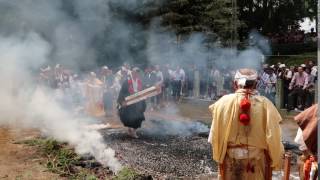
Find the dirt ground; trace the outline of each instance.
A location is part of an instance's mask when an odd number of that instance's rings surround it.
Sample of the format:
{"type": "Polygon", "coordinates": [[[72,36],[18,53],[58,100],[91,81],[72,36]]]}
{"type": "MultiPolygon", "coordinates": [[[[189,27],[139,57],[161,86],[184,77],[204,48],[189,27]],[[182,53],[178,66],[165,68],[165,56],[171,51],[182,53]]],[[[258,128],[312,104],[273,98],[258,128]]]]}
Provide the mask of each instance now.
{"type": "MultiPolygon", "coordinates": [[[[26,180],[41,179],[63,179],[57,175],[47,171],[44,165],[40,164],[41,159],[36,152],[36,148],[25,145],[16,143],[16,142],[37,136],[37,131],[27,130],[21,130],[13,128],[8,129],[3,126],[0,130],[0,179],[21,179],[26,180]]],[[[190,136],[187,138],[169,138],[167,143],[163,141],[166,139],[155,139],[149,136],[148,132],[140,131],[143,139],[139,143],[136,139],[136,146],[130,150],[127,149],[129,156],[134,156],[135,151],[143,157],[143,151],[138,151],[140,146],[145,148],[141,148],[150,152],[153,149],[158,149],[157,153],[163,153],[165,156],[161,159],[151,153],[147,153],[144,159],[149,158],[155,158],[154,161],[160,161],[167,162],[168,166],[158,166],[163,169],[156,172],[151,172],[151,174],[157,174],[162,175],[165,173],[176,175],[181,175],[192,168],[188,169],[183,167],[179,168],[177,166],[173,166],[182,172],[175,173],[170,169],[173,167],[170,163],[170,154],[174,153],[169,150],[183,148],[190,149],[190,151],[181,150],[180,152],[191,158],[188,162],[196,167],[200,164],[202,165],[199,169],[195,168],[194,171],[200,178],[202,174],[209,174],[217,170],[210,158],[210,146],[206,144],[206,137],[190,136]],[[200,154],[195,154],[199,150],[200,154]],[[198,157],[203,160],[197,160],[198,157]]],[[[209,125],[211,120],[208,108],[209,102],[198,102],[194,103],[184,102],[183,103],[165,108],[159,111],[146,112],[146,121],[155,119],[179,120],[184,121],[199,121],[209,125]]],[[[116,116],[107,118],[106,122],[111,124],[112,128],[120,130],[109,137],[105,131],[106,142],[118,142],[110,145],[118,151],[126,152],[126,148],[131,148],[123,145],[124,144],[132,143],[127,137],[123,136],[124,129],[116,116]]],[[[296,124],[292,120],[292,116],[285,115],[282,127],[284,140],[292,142],[296,132],[297,128],[296,124]]],[[[137,166],[143,173],[150,173],[150,171],[157,169],[156,164],[148,164],[148,168],[143,168],[144,165],[140,163],[137,159],[122,157],[126,164],[133,166],[137,166]]],[[[188,158],[182,158],[177,162],[182,164],[188,158]]],[[[124,156],[121,153],[119,157],[124,156]]],[[[182,157],[178,155],[176,157],[182,157]]]]}
{"type": "Polygon", "coordinates": [[[17,180],[30,180],[59,179],[63,179],[55,174],[46,171],[45,166],[40,164],[41,160],[34,147],[27,146],[22,144],[19,144],[16,142],[37,136],[37,132],[30,130],[22,130],[2,127],[0,130],[0,179],[17,180]]]}

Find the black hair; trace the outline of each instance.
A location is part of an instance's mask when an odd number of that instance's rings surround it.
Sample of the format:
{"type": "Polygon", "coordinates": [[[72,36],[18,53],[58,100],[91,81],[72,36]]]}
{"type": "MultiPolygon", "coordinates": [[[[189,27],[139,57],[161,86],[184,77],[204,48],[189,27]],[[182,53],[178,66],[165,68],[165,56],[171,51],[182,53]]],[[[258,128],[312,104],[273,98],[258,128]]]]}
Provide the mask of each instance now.
{"type": "Polygon", "coordinates": [[[247,80],[244,87],[246,89],[254,89],[256,85],[256,80],[247,80]]]}

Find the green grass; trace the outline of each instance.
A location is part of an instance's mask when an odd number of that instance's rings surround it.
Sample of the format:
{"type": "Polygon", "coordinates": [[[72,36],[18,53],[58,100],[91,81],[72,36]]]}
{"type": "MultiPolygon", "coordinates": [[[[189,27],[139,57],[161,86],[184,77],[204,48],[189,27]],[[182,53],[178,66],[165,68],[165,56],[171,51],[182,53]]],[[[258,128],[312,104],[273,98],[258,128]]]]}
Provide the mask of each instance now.
{"type": "Polygon", "coordinates": [[[114,180],[133,180],[138,179],[140,175],[137,172],[130,168],[124,168],[113,178],[111,179],[114,180]]]}
{"type": "Polygon", "coordinates": [[[73,149],[67,147],[65,143],[61,143],[53,139],[46,139],[36,138],[38,139],[33,139],[20,142],[31,146],[36,146],[39,148],[41,155],[45,157],[46,158],[46,162],[45,164],[48,169],[49,170],[62,176],[71,177],[75,177],[77,176],[77,172],[74,168],[75,164],[78,162],[80,157],[75,153],[73,149]]]}
{"type": "MultiPolygon", "coordinates": [[[[31,146],[36,146],[39,150],[41,156],[45,157],[46,161],[45,164],[48,170],[54,173],[58,174],[71,180],[99,180],[89,169],[83,168],[75,168],[77,163],[80,161],[80,157],[74,152],[74,149],[68,147],[66,143],[61,143],[53,139],[47,139],[38,138],[17,142],[15,143],[21,144],[25,144],[31,146]]],[[[123,168],[117,175],[112,178],[112,180],[135,180],[141,177],[137,172],[130,168],[123,168]]]]}
{"type": "Polygon", "coordinates": [[[286,64],[288,66],[295,65],[299,65],[305,63],[305,61],[312,60],[316,61],[317,59],[317,52],[307,52],[309,53],[297,54],[299,55],[285,56],[273,56],[268,58],[266,62],[267,63],[270,65],[274,64],[274,65],[278,63],[279,62],[286,64]]]}

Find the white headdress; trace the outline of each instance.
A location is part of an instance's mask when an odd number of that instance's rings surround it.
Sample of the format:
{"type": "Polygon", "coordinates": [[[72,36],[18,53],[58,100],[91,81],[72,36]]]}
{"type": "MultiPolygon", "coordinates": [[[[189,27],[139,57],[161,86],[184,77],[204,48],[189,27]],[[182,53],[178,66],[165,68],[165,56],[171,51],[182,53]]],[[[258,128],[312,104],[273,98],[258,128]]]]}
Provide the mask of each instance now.
{"type": "Polygon", "coordinates": [[[94,72],[90,72],[90,76],[95,77],[96,77],[96,73],[94,72]]]}
{"type": "Polygon", "coordinates": [[[280,63],[279,68],[285,68],[287,66],[285,64],[281,64],[280,63]]]}
{"type": "Polygon", "coordinates": [[[244,87],[246,85],[246,81],[249,80],[253,81],[257,80],[258,76],[258,75],[257,71],[256,71],[252,69],[240,69],[241,70],[237,70],[237,71],[234,78],[235,80],[238,84],[240,86],[244,87]],[[242,71],[246,70],[247,74],[246,72],[245,74],[240,71],[242,71]]]}

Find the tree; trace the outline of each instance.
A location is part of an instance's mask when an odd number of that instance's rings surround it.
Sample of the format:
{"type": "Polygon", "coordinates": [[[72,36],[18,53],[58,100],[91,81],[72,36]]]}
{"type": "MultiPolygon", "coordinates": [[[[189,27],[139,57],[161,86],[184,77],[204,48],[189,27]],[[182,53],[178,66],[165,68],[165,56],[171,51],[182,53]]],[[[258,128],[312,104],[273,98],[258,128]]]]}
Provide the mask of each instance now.
{"type": "Polygon", "coordinates": [[[255,0],[251,1],[243,0],[238,1],[239,12],[240,16],[239,19],[244,22],[246,26],[243,26],[240,30],[241,37],[245,37],[251,29],[256,29],[265,34],[269,33],[273,33],[286,32],[292,27],[299,27],[299,23],[303,18],[308,17],[312,19],[315,19],[317,12],[317,4],[316,0],[255,0]]]}
{"type": "Polygon", "coordinates": [[[224,45],[230,45],[233,38],[238,38],[234,36],[238,33],[234,33],[234,29],[237,29],[241,24],[237,16],[237,9],[232,7],[232,0],[214,0],[216,1],[208,0],[171,0],[164,4],[160,16],[162,20],[162,25],[168,27],[168,29],[175,31],[177,35],[189,35],[195,32],[200,32],[204,33],[208,35],[209,40],[214,41],[220,41],[224,45]]]}

